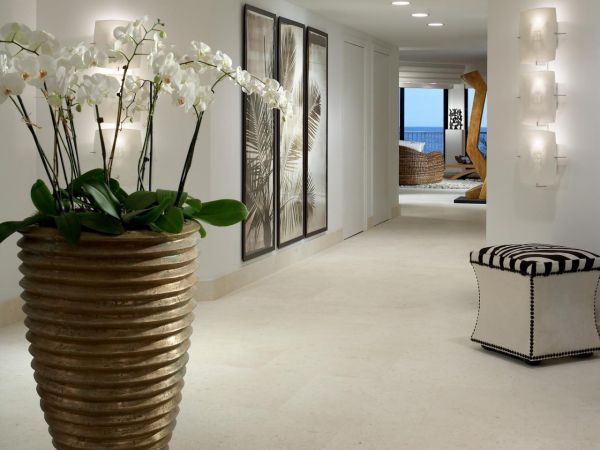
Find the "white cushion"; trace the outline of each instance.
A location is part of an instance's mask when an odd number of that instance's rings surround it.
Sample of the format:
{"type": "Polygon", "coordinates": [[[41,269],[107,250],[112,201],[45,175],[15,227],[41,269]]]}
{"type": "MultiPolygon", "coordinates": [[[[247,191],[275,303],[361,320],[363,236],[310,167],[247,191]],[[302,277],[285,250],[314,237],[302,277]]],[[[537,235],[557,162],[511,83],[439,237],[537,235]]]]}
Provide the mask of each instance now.
{"type": "Polygon", "coordinates": [[[425,142],[411,141],[400,140],[398,145],[410,148],[418,151],[421,152],[423,151],[426,144],[425,142]]]}

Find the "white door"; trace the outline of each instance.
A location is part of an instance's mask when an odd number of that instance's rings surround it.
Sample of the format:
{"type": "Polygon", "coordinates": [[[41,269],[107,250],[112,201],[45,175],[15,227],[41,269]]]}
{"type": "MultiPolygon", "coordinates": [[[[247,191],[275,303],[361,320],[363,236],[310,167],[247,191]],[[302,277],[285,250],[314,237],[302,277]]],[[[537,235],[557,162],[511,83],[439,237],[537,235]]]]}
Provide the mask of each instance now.
{"type": "Polygon", "coordinates": [[[373,152],[372,159],[373,175],[372,179],[373,223],[377,224],[391,219],[391,210],[389,200],[389,175],[390,145],[388,124],[390,120],[390,104],[389,91],[390,59],[389,55],[374,51],[373,92],[373,152]]]}
{"type": "Polygon", "coordinates": [[[364,231],[366,219],[365,208],[365,59],[365,48],[345,41],[344,46],[344,67],[343,108],[343,182],[343,207],[344,213],[343,236],[347,238],[364,231]]]}

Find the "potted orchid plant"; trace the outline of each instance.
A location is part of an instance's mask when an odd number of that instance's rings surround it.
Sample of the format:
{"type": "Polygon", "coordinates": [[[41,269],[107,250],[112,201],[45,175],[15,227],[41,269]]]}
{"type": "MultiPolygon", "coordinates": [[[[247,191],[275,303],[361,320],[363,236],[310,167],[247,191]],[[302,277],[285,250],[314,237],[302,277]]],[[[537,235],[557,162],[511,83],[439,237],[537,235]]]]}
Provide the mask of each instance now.
{"type": "Polygon", "coordinates": [[[24,235],[20,240],[27,332],[41,403],[55,448],[167,448],[175,423],[191,330],[197,236],[207,235],[202,223],[226,227],[246,219],[248,209],[238,200],[224,199],[204,202],[188,194],[185,189],[202,121],[219,85],[228,80],[286,116],[291,109],[289,96],[274,79],[261,79],[234,65],[230,57],[200,42],[192,42],[187,52],[179,53],[167,43],[164,23],[142,19],[114,28],[114,47],[105,50],[93,44],[62,46],[52,34],[12,22],[0,27],[0,104],[14,109],[30,135],[46,179],[33,183],[31,197],[36,213],[22,220],[0,223],[0,242],[17,231],[24,235]],[[176,190],[152,189],[153,140],[156,105],[167,98],[196,119],[176,190]],[[113,174],[124,123],[143,117],[143,138],[135,171],[137,182],[135,192],[126,192],[113,174]],[[76,124],[82,108],[91,108],[100,137],[101,157],[97,167],[83,167],[76,124]],[[53,139],[45,142],[23,94],[26,88],[33,88],[46,102],[53,139]],[[109,133],[103,128],[104,106],[116,104],[116,127],[109,133]],[[133,74],[133,61],[144,63],[147,76],[133,74]],[[107,66],[119,68],[116,76],[95,70],[107,66]]]}

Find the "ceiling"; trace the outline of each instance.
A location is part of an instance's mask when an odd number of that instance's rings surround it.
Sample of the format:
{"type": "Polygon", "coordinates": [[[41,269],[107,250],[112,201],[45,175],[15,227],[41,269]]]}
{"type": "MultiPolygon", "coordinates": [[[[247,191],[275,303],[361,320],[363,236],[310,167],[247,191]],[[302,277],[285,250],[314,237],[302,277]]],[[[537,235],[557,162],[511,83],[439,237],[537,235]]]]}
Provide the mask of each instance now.
{"type": "Polygon", "coordinates": [[[458,63],[468,63],[485,59],[487,35],[487,8],[488,0],[413,0],[409,6],[393,6],[390,0],[291,0],[292,2],[338,22],[368,34],[383,41],[397,45],[400,51],[400,57],[404,60],[458,63]],[[411,17],[412,12],[428,12],[430,17],[418,19],[411,17]],[[435,28],[426,26],[430,22],[443,22],[446,26],[435,28]]]}

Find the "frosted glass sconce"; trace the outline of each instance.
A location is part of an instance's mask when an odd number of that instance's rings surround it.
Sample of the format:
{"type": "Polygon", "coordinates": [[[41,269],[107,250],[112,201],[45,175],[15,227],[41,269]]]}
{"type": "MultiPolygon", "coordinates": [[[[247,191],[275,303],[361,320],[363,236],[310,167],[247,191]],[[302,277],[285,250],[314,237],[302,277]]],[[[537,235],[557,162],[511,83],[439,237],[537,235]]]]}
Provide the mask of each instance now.
{"type": "Polygon", "coordinates": [[[550,62],[556,59],[556,51],[558,44],[558,26],[556,8],[538,8],[521,12],[519,27],[519,32],[520,62],[523,64],[541,64],[550,62]]]}
{"type": "Polygon", "coordinates": [[[534,125],[546,125],[555,122],[557,109],[557,98],[555,72],[551,71],[538,71],[532,72],[522,73],[520,81],[520,103],[521,119],[523,123],[534,125]]]}
{"type": "Polygon", "coordinates": [[[129,23],[124,20],[99,20],[95,22],[94,35],[94,43],[100,48],[104,50],[113,48],[115,41],[113,30],[117,27],[121,26],[125,26],[129,23]]]}
{"type": "MultiPolygon", "coordinates": [[[[124,156],[132,151],[139,150],[141,149],[141,132],[139,129],[129,128],[122,128],[119,132],[115,154],[116,154],[115,159],[119,156],[124,156]]],[[[103,128],[103,135],[106,149],[109,153],[113,142],[115,129],[114,127],[109,127],[103,128]]],[[[94,153],[101,153],[100,133],[96,129],[94,139],[94,153]]]]}
{"type": "Polygon", "coordinates": [[[542,130],[524,130],[521,136],[518,161],[520,178],[523,183],[537,187],[544,187],[552,185],[556,183],[558,179],[558,159],[556,137],[554,132],[542,130]]]}
{"type": "MultiPolygon", "coordinates": [[[[125,190],[135,191],[137,187],[137,162],[142,146],[142,139],[141,130],[130,128],[123,128],[119,133],[115,154],[113,169],[113,178],[117,179],[125,190]]],[[[109,154],[111,149],[115,131],[114,127],[110,128],[103,128],[103,135],[107,153],[109,154]]],[[[94,139],[94,154],[101,155],[100,133],[96,129],[94,139]]]]}

